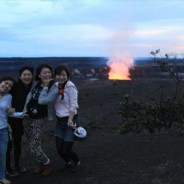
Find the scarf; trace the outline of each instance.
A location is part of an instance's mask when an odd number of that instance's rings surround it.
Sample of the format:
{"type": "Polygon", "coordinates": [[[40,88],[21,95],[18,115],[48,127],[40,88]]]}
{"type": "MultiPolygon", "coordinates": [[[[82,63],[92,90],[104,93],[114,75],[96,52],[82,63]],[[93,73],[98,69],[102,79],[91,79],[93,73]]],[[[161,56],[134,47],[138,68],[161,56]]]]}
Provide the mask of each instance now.
{"type": "Polygon", "coordinates": [[[64,98],[64,88],[66,84],[68,81],[67,81],[63,83],[58,85],[58,94],[61,95],[61,100],[65,99],[64,98]]]}

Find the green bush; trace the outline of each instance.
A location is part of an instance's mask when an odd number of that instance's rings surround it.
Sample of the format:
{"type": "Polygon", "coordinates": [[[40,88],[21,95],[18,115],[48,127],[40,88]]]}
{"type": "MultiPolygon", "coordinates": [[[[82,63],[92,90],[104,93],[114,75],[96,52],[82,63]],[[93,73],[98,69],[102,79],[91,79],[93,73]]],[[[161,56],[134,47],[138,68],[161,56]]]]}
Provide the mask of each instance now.
{"type": "MultiPolygon", "coordinates": [[[[122,118],[122,122],[118,128],[119,133],[123,133],[134,132],[139,133],[143,132],[148,131],[153,134],[156,128],[159,132],[163,127],[165,131],[172,132],[178,132],[184,135],[184,92],[179,97],[178,93],[178,89],[182,82],[182,76],[181,78],[175,69],[177,61],[175,57],[172,64],[172,71],[168,72],[170,77],[175,81],[176,87],[174,95],[171,97],[164,98],[165,85],[163,84],[159,85],[160,95],[158,101],[159,103],[153,101],[152,103],[148,103],[142,98],[137,98],[130,96],[132,95],[127,94],[122,98],[119,109],[119,114],[122,118]]],[[[154,52],[152,50],[151,55],[153,55],[153,59],[160,67],[161,71],[169,70],[167,66],[168,64],[167,60],[169,59],[169,55],[167,53],[164,58],[160,57],[155,57],[160,53],[159,49],[154,52]]]]}

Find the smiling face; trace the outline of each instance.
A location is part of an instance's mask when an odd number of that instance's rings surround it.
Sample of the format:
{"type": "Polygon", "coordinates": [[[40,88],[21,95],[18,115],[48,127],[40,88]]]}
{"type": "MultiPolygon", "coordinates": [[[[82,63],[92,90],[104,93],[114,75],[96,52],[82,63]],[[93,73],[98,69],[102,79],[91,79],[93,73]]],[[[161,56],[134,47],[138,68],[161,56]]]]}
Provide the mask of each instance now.
{"type": "Polygon", "coordinates": [[[52,79],[52,73],[50,69],[48,68],[43,68],[40,73],[39,76],[39,77],[41,80],[42,81],[46,80],[47,79],[52,79]]]}
{"type": "Polygon", "coordinates": [[[29,85],[32,81],[33,77],[32,73],[28,70],[24,70],[21,74],[20,76],[20,80],[26,85],[29,85]]]}
{"type": "Polygon", "coordinates": [[[67,74],[65,70],[62,70],[60,74],[56,74],[56,80],[61,84],[67,81],[68,79],[68,78],[67,74]]]}
{"type": "Polygon", "coordinates": [[[13,81],[9,80],[5,80],[1,82],[0,85],[0,93],[3,94],[7,93],[12,89],[13,85],[13,81]]]}

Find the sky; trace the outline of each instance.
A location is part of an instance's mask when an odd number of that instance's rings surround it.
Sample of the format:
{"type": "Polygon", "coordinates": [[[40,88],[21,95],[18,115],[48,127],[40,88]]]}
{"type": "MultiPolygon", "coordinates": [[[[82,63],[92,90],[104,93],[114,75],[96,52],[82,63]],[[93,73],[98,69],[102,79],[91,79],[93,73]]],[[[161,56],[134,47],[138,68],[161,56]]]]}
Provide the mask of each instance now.
{"type": "Polygon", "coordinates": [[[0,57],[61,57],[66,56],[73,57],[84,56],[109,57],[115,55],[122,55],[122,53],[128,54],[132,57],[146,57],[150,56],[150,52],[160,48],[162,53],[174,53],[181,54],[184,50],[184,13],[183,9],[184,5],[184,0],[0,0],[0,57]]]}

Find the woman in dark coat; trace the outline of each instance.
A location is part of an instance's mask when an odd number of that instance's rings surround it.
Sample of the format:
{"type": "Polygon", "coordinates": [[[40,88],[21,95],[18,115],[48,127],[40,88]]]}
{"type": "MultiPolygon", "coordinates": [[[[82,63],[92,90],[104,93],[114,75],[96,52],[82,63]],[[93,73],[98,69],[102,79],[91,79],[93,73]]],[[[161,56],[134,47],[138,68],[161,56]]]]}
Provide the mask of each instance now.
{"type": "MultiPolygon", "coordinates": [[[[23,124],[23,120],[21,119],[14,118],[10,117],[8,121],[12,130],[12,140],[9,141],[7,152],[7,157],[6,164],[7,172],[6,170],[7,175],[12,176],[16,176],[20,174],[21,173],[26,171],[26,168],[22,168],[20,165],[21,150],[21,146],[22,138],[24,131],[23,124]],[[11,158],[12,148],[13,146],[13,163],[11,163],[11,158]]],[[[12,91],[12,107],[16,109],[16,111],[23,111],[24,106],[25,104],[26,98],[31,88],[33,80],[33,68],[29,66],[25,66],[19,69],[19,78],[14,87],[12,91]]]]}

